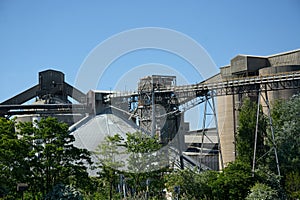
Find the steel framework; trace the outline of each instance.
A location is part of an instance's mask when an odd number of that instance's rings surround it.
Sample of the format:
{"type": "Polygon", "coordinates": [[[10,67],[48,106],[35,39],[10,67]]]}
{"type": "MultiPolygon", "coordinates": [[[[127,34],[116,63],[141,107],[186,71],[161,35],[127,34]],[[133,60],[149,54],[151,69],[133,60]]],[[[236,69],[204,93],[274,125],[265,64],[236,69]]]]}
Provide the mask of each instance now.
{"type": "MultiPolygon", "coordinates": [[[[232,95],[233,101],[234,101],[235,95],[252,94],[258,95],[260,98],[262,92],[266,94],[265,102],[268,106],[268,113],[270,109],[267,97],[267,92],[270,91],[290,89],[300,89],[300,71],[293,71],[293,72],[274,74],[263,76],[258,76],[246,77],[224,80],[217,82],[209,83],[203,82],[195,84],[179,86],[171,85],[155,85],[149,80],[149,82],[139,86],[139,91],[126,95],[130,109],[131,117],[138,119],[149,132],[154,135],[157,129],[158,120],[162,117],[176,116],[202,103],[205,103],[205,110],[208,104],[209,105],[213,113],[216,126],[217,126],[217,118],[215,110],[214,97],[232,95]],[[162,114],[157,111],[157,105],[161,105],[165,110],[166,112],[162,114]],[[138,103],[138,107],[132,106],[132,103],[138,103]],[[213,103],[208,103],[211,99],[213,103]],[[145,89],[146,84],[148,88],[145,89]]],[[[108,99],[114,99],[114,102],[123,95],[109,94],[108,99]]],[[[219,148],[219,152],[221,159],[221,165],[223,165],[220,141],[219,135],[218,134],[219,148]]],[[[178,123],[178,118],[172,123],[166,126],[171,126],[178,123]]],[[[278,158],[276,160],[276,164],[278,168],[278,173],[280,174],[278,158]]],[[[276,146],[273,138],[274,150],[277,158],[276,146]]],[[[273,130],[271,117],[269,113],[270,126],[273,130]]],[[[173,135],[163,142],[167,142],[175,136],[173,135]]],[[[255,167],[255,156],[254,154],[253,171],[255,167]]],[[[204,117],[203,120],[206,120],[207,113],[204,113],[204,117]]],[[[206,137],[204,131],[202,138],[206,137]]],[[[202,147],[200,151],[204,151],[202,147]]],[[[178,131],[176,129],[171,131],[178,131]]]]}
{"type": "MultiPolygon", "coordinates": [[[[292,71],[294,72],[272,74],[264,76],[257,76],[229,79],[211,83],[203,82],[196,84],[176,86],[176,79],[171,76],[157,76],[147,77],[139,84],[137,92],[126,93],[110,93],[106,94],[103,104],[108,104],[112,107],[128,114],[129,118],[133,120],[151,135],[159,135],[161,139],[162,143],[166,144],[175,136],[180,127],[182,113],[200,104],[205,103],[205,109],[209,106],[212,111],[216,126],[218,125],[217,120],[214,97],[221,96],[231,95],[234,103],[234,95],[253,94],[259,94],[258,97],[263,93],[265,94],[265,102],[268,108],[269,122],[272,129],[272,120],[270,114],[270,108],[267,95],[268,91],[291,89],[300,89],[300,71],[292,71]]],[[[75,88],[64,82],[64,75],[60,72],[52,70],[48,70],[40,73],[39,84],[15,96],[0,104],[0,115],[8,117],[12,115],[29,114],[72,113],[77,112],[81,114],[91,112],[90,106],[87,101],[87,96],[75,88]],[[49,104],[39,105],[21,105],[25,102],[35,97],[42,99],[49,104]],[[80,104],[70,104],[67,99],[68,95],[77,100],[80,104]],[[57,99],[61,102],[57,103],[57,99]]],[[[219,153],[222,158],[220,139],[218,135],[219,149],[219,153]]],[[[253,169],[255,169],[256,154],[254,150],[253,169]]],[[[277,154],[274,142],[274,135],[272,131],[272,135],[275,155],[277,154]]],[[[280,174],[278,158],[276,164],[278,168],[278,174],[280,174]]],[[[206,120],[207,113],[205,111],[203,120],[206,120]]],[[[203,130],[202,138],[206,137],[203,130]]],[[[261,99],[258,99],[259,104],[261,99]]]]}

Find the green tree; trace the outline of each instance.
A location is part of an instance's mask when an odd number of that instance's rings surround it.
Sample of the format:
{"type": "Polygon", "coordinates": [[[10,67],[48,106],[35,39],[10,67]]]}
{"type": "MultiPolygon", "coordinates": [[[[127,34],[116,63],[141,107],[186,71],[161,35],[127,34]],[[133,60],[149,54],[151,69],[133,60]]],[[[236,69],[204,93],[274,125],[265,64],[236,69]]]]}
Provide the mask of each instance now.
{"type": "Polygon", "coordinates": [[[143,198],[147,196],[158,196],[161,194],[164,187],[164,181],[163,176],[167,169],[168,168],[157,169],[153,171],[151,166],[156,164],[157,157],[151,154],[152,152],[161,148],[161,144],[159,144],[157,138],[153,138],[140,132],[133,133],[127,133],[127,137],[125,138],[120,137],[120,135],[108,136],[105,139],[99,146],[95,154],[99,161],[97,166],[99,169],[99,179],[103,186],[103,190],[98,193],[111,199],[119,195],[117,192],[118,185],[121,181],[121,177],[125,178],[122,180],[126,185],[127,191],[125,195],[130,196],[133,198],[143,198]]]}
{"type": "Polygon", "coordinates": [[[263,184],[269,187],[273,190],[277,192],[276,193],[280,199],[286,199],[285,191],[284,190],[281,185],[281,176],[278,175],[271,170],[269,169],[267,165],[263,166],[264,165],[260,165],[255,171],[254,181],[257,183],[263,184]]]}
{"type": "Polygon", "coordinates": [[[128,178],[127,182],[132,189],[134,198],[137,194],[141,194],[147,193],[147,187],[148,189],[148,193],[156,194],[160,194],[164,187],[164,179],[163,177],[165,172],[168,171],[167,166],[165,162],[164,156],[164,152],[157,152],[162,146],[159,142],[158,138],[149,136],[141,132],[136,132],[134,133],[126,133],[126,140],[124,145],[126,149],[129,156],[127,160],[128,168],[130,172],[125,174],[128,178]],[[160,166],[161,168],[156,167],[160,166]]]}
{"type": "Polygon", "coordinates": [[[52,191],[47,194],[44,200],[66,200],[70,199],[75,200],[83,200],[83,197],[80,192],[76,190],[76,189],[69,185],[59,184],[58,184],[53,187],[52,191]]]}
{"type": "Polygon", "coordinates": [[[196,171],[188,170],[176,170],[166,176],[165,175],[167,189],[174,194],[174,188],[177,186],[181,187],[180,188],[180,197],[188,199],[214,199],[211,186],[213,182],[217,179],[218,173],[219,172],[211,171],[207,171],[199,173],[195,170],[196,171]]]}
{"type": "MultiPolygon", "coordinates": [[[[277,149],[280,167],[281,174],[283,178],[282,182],[287,192],[288,198],[299,198],[300,191],[299,184],[299,180],[292,177],[300,174],[300,139],[299,135],[300,131],[300,95],[295,95],[290,99],[286,101],[281,100],[276,102],[273,106],[272,114],[274,125],[275,138],[275,142],[277,149]]],[[[268,161],[270,169],[276,170],[275,159],[273,158],[268,161]]]]}
{"type": "Polygon", "coordinates": [[[9,120],[4,118],[0,118],[0,196],[6,196],[7,199],[10,196],[16,196],[16,189],[17,183],[26,182],[26,176],[29,169],[29,165],[24,159],[27,155],[28,150],[29,146],[25,141],[19,140],[18,136],[15,130],[15,120],[9,120]]]}
{"type": "Polygon", "coordinates": [[[217,199],[245,199],[245,198],[249,192],[250,188],[254,184],[254,180],[251,174],[251,166],[246,163],[240,161],[236,161],[234,162],[229,164],[223,171],[224,172],[219,173],[217,179],[211,183],[212,192],[214,197],[217,199]]]}
{"type": "Polygon", "coordinates": [[[267,185],[266,185],[262,183],[257,183],[251,188],[250,193],[246,198],[246,200],[279,200],[279,198],[276,190],[273,189],[267,185]]]}
{"type": "Polygon", "coordinates": [[[278,153],[280,164],[281,170],[283,174],[285,174],[296,169],[300,170],[300,147],[299,149],[300,139],[299,135],[300,129],[300,122],[299,118],[300,114],[300,95],[295,96],[288,101],[278,101],[274,106],[272,114],[274,121],[275,136],[278,153]]]}
{"type": "Polygon", "coordinates": [[[126,136],[126,140],[124,145],[129,155],[129,158],[127,159],[128,163],[128,168],[131,172],[138,173],[147,171],[151,171],[156,168],[156,167],[160,161],[160,160],[157,159],[158,156],[152,153],[158,150],[163,146],[158,142],[158,138],[154,137],[154,138],[147,135],[141,132],[136,132],[134,133],[127,133],[126,136]]]}
{"type": "Polygon", "coordinates": [[[298,171],[292,171],[288,173],[287,172],[285,179],[285,186],[286,192],[291,199],[299,199],[300,197],[300,175],[298,171]]]}
{"type": "Polygon", "coordinates": [[[67,124],[59,122],[56,118],[47,117],[49,118],[43,118],[39,121],[21,123],[17,125],[19,131],[20,141],[29,145],[27,156],[23,158],[29,164],[29,169],[26,173],[26,181],[30,186],[30,192],[32,192],[33,196],[43,196],[50,191],[51,191],[54,186],[60,183],[68,185],[71,183],[78,187],[84,187],[88,182],[87,166],[91,164],[90,154],[87,150],[76,148],[73,144],[75,139],[73,135],[69,133],[67,124]]]}
{"type": "Polygon", "coordinates": [[[103,181],[103,189],[101,193],[105,196],[110,198],[108,199],[112,199],[114,195],[116,195],[115,189],[117,186],[119,178],[119,172],[121,167],[124,166],[124,161],[120,159],[120,155],[124,152],[121,151],[124,151],[121,145],[123,138],[118,134],[117,134],[113,136],[107,136],[105,137],[103,142],[100,143],[97,149],[94,153],[96,155],[98,162],[97,161],[97,166],[100,170],[98,173],[103,181]]]}
{"type": "MultiPolygon", "coordinates": [[[[257,103],[251,102],[249,98],[243,100],[243,104],[239,113],[239,124],[237,132],[237,139],[236,137],[237,142],[236,146],[237,152],[237,159],[252,165],[254,151],[255,135],[256,126],[257,110],[257,103]]],[[[266,135],[267,122],[262,112],[262,109],[260,109],[259,117],[257,141],[257,145],[256,158],[259,158],[265,153],[264,138],[266,135]]]]}
{"type": "Polygon", "coordinates": [[[238,160],[234,162],[229,164],[222,172],[211,171],[207,171],[199,173],[197,171],[185,170],[181,170],[175,171],[166,176],[166,184],[168,191],[174,192],[174,186],[180,186],[180,197],[187,199],[202,199],[209,200],[216,199],[220,200],[233,199],[245,199],[254,183],[255,179],[252,177],[250,165],[249,165],[238,160]]]}

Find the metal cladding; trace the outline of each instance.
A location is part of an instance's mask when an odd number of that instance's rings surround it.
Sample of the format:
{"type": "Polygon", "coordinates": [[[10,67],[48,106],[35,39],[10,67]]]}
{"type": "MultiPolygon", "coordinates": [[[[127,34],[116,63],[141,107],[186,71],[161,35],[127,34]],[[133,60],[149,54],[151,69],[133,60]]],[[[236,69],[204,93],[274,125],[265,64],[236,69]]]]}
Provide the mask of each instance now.
{"type": "Polygon", "coordinates": [[[54,101],[56,99],[66,103],[68,102],[67,96],[66,89],[64,86],[64,75],[62,72],[51,70],[47,70],[45,71],[39,72],[39,90],[37,94],[40,99],[50,100],[54,101]]]}
{"type": "Polygon", "coordinates": [[[203,166],[205,166],[212,170],[219,170],[220,166],[219,165],[219,137],[216,128],[207,128],[209,129],[196,130],[187,132],[184,136],[185,144],[187,144],[188,145],[186,149],[182,154],[190,157],[195,160],[200,160],[199,164],[203,166]]]}
{"type": "Polygon", "coordinates": [[[53,70],[46,70],[39,73],[39,83],[36,85],[5,101],[0,104],[0,115],[7,117],[18,115],[18,121],[32,121],[37,116],[41,117],[46,116],[52,116],[57,118],[61,121],[68,123],[70,125],[84,117],[89,110],[85,103],[86,101],[86,95],[77,89],[65,82],[63,73],[59,71],[53,70]],[[73,104],[69,101],[68,96],[74,99],[79,103],[73,104]],[[35,101],[30,105],[22,105],[28,101],[34,99],[35,97],[35,101]]]}

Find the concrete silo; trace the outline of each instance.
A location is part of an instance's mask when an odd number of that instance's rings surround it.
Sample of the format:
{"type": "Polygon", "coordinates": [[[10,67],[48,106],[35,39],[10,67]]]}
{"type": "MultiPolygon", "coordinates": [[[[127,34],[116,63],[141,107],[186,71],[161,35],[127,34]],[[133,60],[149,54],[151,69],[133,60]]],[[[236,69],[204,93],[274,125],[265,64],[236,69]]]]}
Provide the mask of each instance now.
{"type": "MultiPolygon", "coordinates": [[[[259,75],[261,76],[265,76],[275,74],[279,75],[287,72],[298,71],[300,70],[300,50],[296,51],[293,51],[275,55],[267,57],[271,66],[259,70],[259,75]]],[[[273,86],[275,90],[271,91],[268,91],[267,94],[271,107],[273,102],[274,104],[274,100],[286,100],[293,96],[295,94],[299,93],[299,89],[289,89],[288,87],[283,90],[277,90],[276,89],[278,86],[278,89],[283,86],[279,85],[273,85],[273,86]]],[[[264,101],[262,101],[263,108],[265,113],[266,113],[266,106],[264,101]]],[[[265,94],[262,95],[265,97],[265,94]]]]}
{"type": "MultiPolygon", "coordinates": [[[[278,75],[282,73],[300,70],[300,49],[292,51],[269,56],[259,56],[239,55],[232,59],[230,65],[220,68],[220,73],[218,76],[219,81],[233,80],[237,78],[241,79],[254,76],[267,76],[276,74],[278,75]]],[[[223,161],[225,165],[232,161],[234,161],[237,153],[235,149],[235,137],[238,126],[238,122],[239,108],[240,108],[244,97],[249,97],[253,102],[257,102],[258,97],[257,92],[247,93],[240,92],[240,94],[221,96],[217,96],[217,108],[218,124],[223,161]]],[[[278,89],[281,86],[281,90],[276,90],[276,84],[275,86],[271,87],[275,90],[267,92],[270,103],[277,99],[287,99],[299,92],[299,89],[282,89],[282,86],[278,85],[278,89]]],[[[265,108],[265,103],[261,101],[263,108],[265,108]]]]}

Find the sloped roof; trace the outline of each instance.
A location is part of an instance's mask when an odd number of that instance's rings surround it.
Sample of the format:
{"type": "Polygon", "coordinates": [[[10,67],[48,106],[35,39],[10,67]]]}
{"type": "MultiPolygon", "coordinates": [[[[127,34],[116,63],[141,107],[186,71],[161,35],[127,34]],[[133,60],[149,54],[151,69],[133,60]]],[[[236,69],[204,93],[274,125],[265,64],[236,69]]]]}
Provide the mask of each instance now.
{"type": "Polygon", "coordinates": [[[95,151],[100,143],[101,143],[107,135],[112,136],[116,134],[120,135],[124,138],[126,137],[126,133],[131,132],[129,133],[137,132],[138,130],[137,126],[133,123],[128,122],[115,115],[111,114],[102,114],[94,117],[77,129],[72,133],[75,138],[74,146],[80,148],[84,148],[90,151],[95,151]]]}
{"type": "MultiPolygon", "coordinates": [[[[93,152],[96,152],[99,145],[104,139],[107,135],[112,136],[118,134],[126,140],[126,133],[130,132],[131,133],[139,131],[137,126],[132,122],[128,120],[123,119],[114,114],[101,114],[94,117],[88,117],[89,120],[83,122],[83,125],[81,125],[71,133],[75,137],[74,146],[82,149],[86,149],[92,153],[91,156],[92,162],[96,165],[99,161],[97,157],[93,152]]],[[[96,176],[99,169],[98,168],[94,169],[88,169],[89,176],[96,176]]],[[[125,160],[125,158],[119,158],[125,160]]]]}

